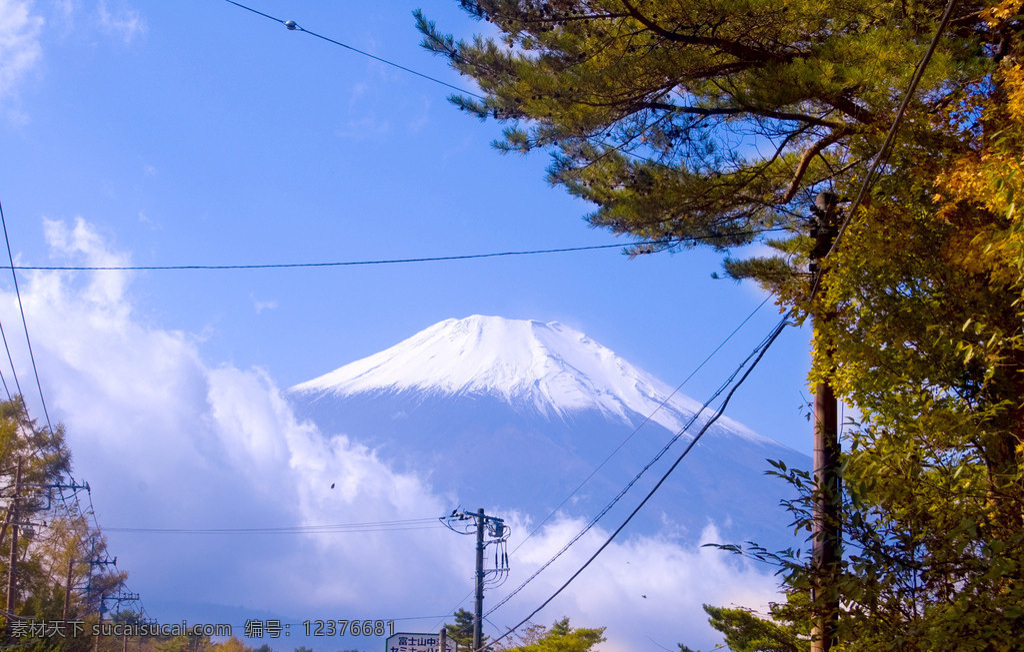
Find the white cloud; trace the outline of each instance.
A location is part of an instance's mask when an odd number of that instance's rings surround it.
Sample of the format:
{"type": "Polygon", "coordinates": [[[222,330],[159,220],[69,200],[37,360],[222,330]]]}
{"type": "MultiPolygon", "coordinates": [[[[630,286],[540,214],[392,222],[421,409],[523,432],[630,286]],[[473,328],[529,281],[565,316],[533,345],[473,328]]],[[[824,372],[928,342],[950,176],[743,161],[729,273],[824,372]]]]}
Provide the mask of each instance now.
{"type": "MultiPolygon", "coordinates": [[[[453,505],[416,474],[395,471],[371,449],[346,436],[326,436],[310,424],[298,421],[266,371],[208,364],[199,354],[196,336],[146,323],[133,308],[129,272],[116,271],[85,274],[35,272],[23,285],[28,320],[52,416],[65,422],[80,476],[90,481],[101,521],[106,526],[220,528],[398,521],[446,514],[453,505]]],[[[110,533],[112,551],[132,574],[130,585],[147,601],[192,601],[238,605],[299,617],[390,618],[439,615],[456,606],[472,587],[474,540],[436,528],[314,535],[180,536],[110,533]]],[[[700,603],[763,605],[773,593],[774,579],[716,550],[684,547],[670,538],[636,537],[617,541],[535,620],[546,625],[567,614],[576,626],[608,626],[606,652],[659,644],[674,650],[676,642],[706,646],[719,640],[708,628],[700,603]]],[[[595,528],[559,561],[489,619],[497,625],[513,625],[549,595],[593,552],[608,533],[595,528]]],[[[54,255],[94,265],[127,263],[129,256],[113,251],[91,225],[78,219],[72,224],[48,220],[43,227],[54,255]]],[[[488,591],[485,606],[492,605],[543,563],[583,524],[560,517],[543,529],[511,559],[513,574],[505,586],[488,591]]],[[[0,318],[18,324],[16,299],[10,291],[0,293],[0,318]]],[[[517,537],[528,531],[522,517],[509,516],[517,537]]],[[[433,629],[437,621],[414,621],[403,625],[433,629]]],[[[27,353],[15,351],[20,370],[28,367],[27,353]]],[[[704,538],[718,538],[711,527],[704,538]]]]}
{"type": "Polygon", "coordinates": [[[277,301],[271,300],[264,301],[256,299],[251,293],[250,298],[253,302],[254,309],[257,314],[261,314],[263,311],[277,309],[278,305],[277,301]]]}
{"type": "MultiPolygon", "coordinates": [[[[683,546],[670,538],[620,536],[560,595],[533,621],[547,625],[567,614],[575,626],[606,626],[608,642],[601,649],[605,652],[646,648],[650,637],[658,644],[673,650],[680,643],[706,649],[721,640],[709,629],[702,604],[744,606],[763,610],[774,596],[777,583],[773,577],[716,549],[683,546]]],[[[550,596],[605,542],[610,532],[595,527],[511,602],[503,618],[509,618],[508,626],[515,624],[550,596]]],[[[518,556],[521,577],[512,578],[520,583],[563,547],[585,525],[581,520],[561,519],[552,523],[524,545],[518,556]]],[[[712,524],[702,532],[701,543],[720,540],[720,536],[712,524]]]]}
{"type": "Polygon", "coordinates": [[[391,123],[385,119],[379,119],[371,112],[362,117],[350,119],[334,131],[338,138],[357,140],[378,139],[391,133],[392,129],[391,123]]]}
{"type": "Polygon", "coordinates": [[[64,19],[69,21],[75,12],[76,10],[76,4],[75,0],[53,0],[53,4],[56,14],[64,19]]]}
{"type": "Polygon", "coordinates": [[[410,120],[408,124],[408,129],[410,133],[417,133],[430,122],[430,108],[431,104],[429,100],[424,98],[419,109],[410,120]]]}
{"type": "Polygon", "coordinates": [[[28,0],[0,0],[0,103],[4,102],[13,92],[16,86],[23,78],[38,62],[43,54],[39,38],[44,22],[42,18],[32,14],[32,2],[28,0]]]}
{"type": "Polygon", "coordinates": [[[117,36],[123,40],[125,44],[129,44],[137,37],[145,34],[148,28],[145,21],[137,10],[125,6],[112,12],[108,7],[106,0],[100,0],[98,7],[98,19],[101,28],[109,34],[117,36]]]}

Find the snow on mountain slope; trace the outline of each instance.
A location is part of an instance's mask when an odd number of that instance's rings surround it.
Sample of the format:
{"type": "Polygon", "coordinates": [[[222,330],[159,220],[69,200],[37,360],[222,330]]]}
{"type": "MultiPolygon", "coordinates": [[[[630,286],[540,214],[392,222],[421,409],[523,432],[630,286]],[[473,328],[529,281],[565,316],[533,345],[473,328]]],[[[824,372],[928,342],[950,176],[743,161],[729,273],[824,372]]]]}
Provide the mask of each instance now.
{"type": "MultiPolygon", "coordinates": [[[[284,391],[297,417],[315,423],[322,433],[343,434],[367,446],[396,470],[421,474],[433,489],[453,502],[520,510],[539,518],[555,509],[587,518],[603,508],[648,465],[651,471],[637,484],[636,493],[649,489],[677,456],[681,445],[661,457],[661,452],[702,406],[633,366],[587,336],[561,324],[478,316],[442,321],[388,349],[284,391]]],[[[724,417],[707,432],[686,464],[677,469],[633,523],[634,531],[652,534],[667,530],[694,544],[707,524],[713,522],[725,541],[754,540],[779,550],[792,545],[787,512],[778,504],[787,488],[763,473],[770,467],[766,459],[782,460],[792,468],[808,468],[809,458],[724,417]]],[[[622,517],[636,497],[631,497],[610,513],[611,519],[622,517]]]]}
{"type": "MultiPolygon", "coordinates": [[[[561,324],[475,315],[462,319],[448,319],[426,329],[392,347],[289,389],[291,395],[344,397],[362,393],[416,391],[452,396],[473,395],[497,396],[512,405],[531,405],[544,416],[564,418],[574,412],[595,409],[607,416],[631,424],[630,414],[653,415],[652,420],[675,432],[702,406],[632,365],[582,333],[561,324]]],[[[738,423],[723,417],[719,422],[722,426],[753,440],[765,439],[738,423]]]]}

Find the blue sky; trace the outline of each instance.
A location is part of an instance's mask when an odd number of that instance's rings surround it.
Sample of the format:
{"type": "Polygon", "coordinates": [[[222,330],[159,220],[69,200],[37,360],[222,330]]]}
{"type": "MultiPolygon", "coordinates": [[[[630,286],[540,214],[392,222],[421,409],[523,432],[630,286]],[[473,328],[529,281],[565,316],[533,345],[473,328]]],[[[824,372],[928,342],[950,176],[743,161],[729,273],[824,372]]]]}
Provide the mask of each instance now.
{"type": "MultiPolygon", "coordinates": [[[[135,265],[248,264],[370,260],[615,244],[615,237],[584,224],[588,206],[544,182],[545,156],[502,156],[489,146],[501,127],[462,115],[446,101],[448,89],[217,0],[165,4],[120,0],[0,0],[0,190],[13,252],[22,265],[130,264],[135,265]]],[[[722,256],[704,249],[631,260],[614,250],[452,262],[297,270],[100,272],[93,274],[22,273],[28,316],[44,391],[54,419],[67,423],[80,474],[94,486],[101,524],[127,526],[142,513],[123,493],[161,483],[125,479],[125,468],[110,461],[119,443],[154,455],[175,447],[139,433],[193,425],[230,421],[212,398],[253,387],[269,420],[284,418],[270,394],[390,346],[443,318],[489,314],[567,323],[674,386],[765,298],[755,286],[710,279],[722,256]]],[[[411,13],[418,6],[444,29],[467,37],[484,27],[464,17],[453,0],[357,2],[253,0],[250,6],[458,86],[470,85],[421,48],[411,13]]],[[[734,400],[729,415],[765,435],[809,453],[811,431],[802,413],[808,363],[807,332],[790,328],[734,400]]],[[[770,303],[684,392],[702,401],[779,318],[770,303]]],[[[129,568],[141,593],[162,585],[141,566],[156,557],[140,554],[129,568]]],[[[17,322],[9,278],[3,281],[3,322],[9,333],[17,322]]],[[[21,377],[30,377],[22,341],[9,334],[21,377]]],[[[184,467],[211,470],[201,441],[184,467]]],[[[251,504],[236,513],[238,523],[269,515],[251,504]]],[[[112,548],[141,551],[144,545],[112,536],[112,548]]],[[[256,441],[237,417],[237,436],[256,441]]],[[[238,467],[256,468],[261,458],[255,453],[238,467]]],[[[270,600],[255,600],[252,608],[275,609],[270,600]]],[[[159,504],[177,504],[170,496],[153,494],[159,504]]]]}

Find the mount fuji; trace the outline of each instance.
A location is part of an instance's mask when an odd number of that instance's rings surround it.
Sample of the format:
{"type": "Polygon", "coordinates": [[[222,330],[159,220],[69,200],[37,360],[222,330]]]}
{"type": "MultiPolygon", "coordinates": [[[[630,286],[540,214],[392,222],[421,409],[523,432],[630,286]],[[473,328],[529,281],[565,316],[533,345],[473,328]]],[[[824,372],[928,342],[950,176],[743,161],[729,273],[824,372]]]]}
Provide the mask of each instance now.
{"type": "MultiPolygon", "coordinates": [[[[442,321],[387,349],[284,391],[297,416],[314,422],[324,433],[343,434],[365,445],[397,469],[417,472],[455,505],[498,512],[514,510],[537,521],[555,510],[589,519],[618,494],[696,415],[695,422],[649,469],[608,516],[616,521],[639,502],[710,416],[698,402],[679,393],[580,332],[560,324],[476,315],[442,321]]],[[[764,475],[770,458],[807,470],[810,458],[760,435],[724,416],[713,425],[631,525],[644,533],[664,533],[693,544],[707,525],[714,524],[724,543],[751,540],[776,549],[793,545],[788,515],[778,504],[788,488],[780,481],[764,475]]]]}

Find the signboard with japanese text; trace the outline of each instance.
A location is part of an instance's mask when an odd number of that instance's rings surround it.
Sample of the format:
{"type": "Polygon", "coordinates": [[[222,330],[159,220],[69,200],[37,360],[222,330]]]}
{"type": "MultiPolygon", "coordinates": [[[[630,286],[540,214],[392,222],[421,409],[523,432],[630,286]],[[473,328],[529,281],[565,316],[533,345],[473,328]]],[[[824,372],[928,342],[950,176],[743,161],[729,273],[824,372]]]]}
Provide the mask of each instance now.
{"type": "MultiPolygon", "coordinates": [[[[440,633],[398,633],[387,638],[385,652],[438,652],[440,633]]],[[[456,642],[449,636],[446,640],[446,652],[456,652],[457,648],[456,642]]]]}

